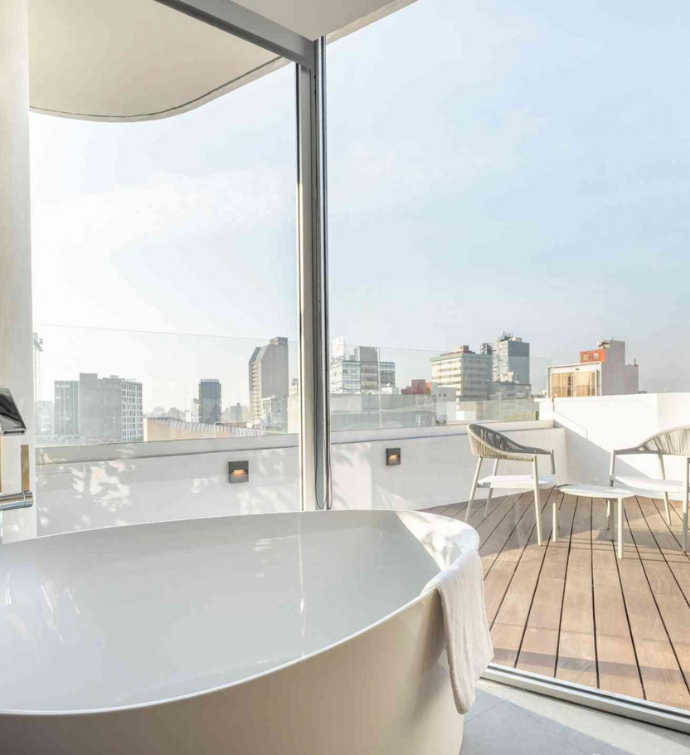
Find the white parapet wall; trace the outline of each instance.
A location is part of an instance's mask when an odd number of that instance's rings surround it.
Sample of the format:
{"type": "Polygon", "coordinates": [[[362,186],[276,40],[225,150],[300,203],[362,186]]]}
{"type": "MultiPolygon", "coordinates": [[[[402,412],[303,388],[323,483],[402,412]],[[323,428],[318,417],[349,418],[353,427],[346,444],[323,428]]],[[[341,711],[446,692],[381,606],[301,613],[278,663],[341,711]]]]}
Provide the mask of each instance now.
{"type": "MultiPolygon", "coordinates": [[[[274,437],[155,442],[102,446],[81,446],[40,449],[38,453],[39,535],[46,535],[82,529],[176,519],[296,510],[299,506],[298,451],[296,435],[274,437]],[[229,484],[228,461],[249,461],[249,483],[229,484]]],[[[475,465],[464,426],[454,427],[335,433],[333,440],[334,509],[416,509],[466,501],[475,465]],[[401,448],[402,464],[393,468],[385,465],[385,450],[391,447],[401,448]]],[[[554,450],[560,480],[568,480],[564,428],[556,428],[550,420],[494,425],[519,442],[554,450]]],[[[506,464],[502,472],[528,472],[525,464],[506,464]]],[[[487,475],[491,470],[489,462],[485,462],[487,475]]]]}
{"type": "MultiPolygon", "coordinates": [[[[569,477],[571,482],[585,482],[608,483],[611,450],[635,446],[650,436],[664,430],[683,425],[690,425],[690,393],[661,393],[578,398],[547,399],[539,402],[539,415],[541,419],[553,420],[556,425],[565,429],[569,477]]],[[[657,458],[628,456],[618,459],[615,470],[623,474],[642,474],[652,477],[659,477],[657,458]]],[[[667,477],[681,479],[682,463],[679,459],[666,458],[667,477]]]]}
{"type": "MultiPolygon", "coordinates": [[[[348,508],[418,509],[467,501],[477,460],[471,455],[466,429],[459,427],[446,427],[423,431],[398,430],[381,433],[339,433],[332,452],[334,508],[348,508]],[[385,465],[386,448],[401,448],[402,464],[390,468],[385,465]]],[[[565,431],[549,421],[529,421],[491,425],[523,444],[554,450],[559,482],[568,480],[567,458],[565,451],[565,431]]],[[[531,470],[527,464],[516,462],[504,462],[499,470],[503,474],[529,474],[531,470]]],[[[488,475],[492,472],[492,461],[485,461],[482,473],[488,475]]],[[[544,456],[541,471],[550,473],[549,460],[544,456]]],[[[484,497],[485,493],[479,490],[478,497],[484,497]]]]}

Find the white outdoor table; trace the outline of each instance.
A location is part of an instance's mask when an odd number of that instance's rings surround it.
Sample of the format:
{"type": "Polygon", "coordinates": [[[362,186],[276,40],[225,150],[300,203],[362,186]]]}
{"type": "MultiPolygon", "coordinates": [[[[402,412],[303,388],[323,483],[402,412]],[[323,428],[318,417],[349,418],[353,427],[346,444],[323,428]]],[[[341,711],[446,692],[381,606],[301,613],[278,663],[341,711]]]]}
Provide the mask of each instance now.
{"type": "MultiPolygon", "coordinates": [[[[623,558],[623,523],[624,499],[636,496],[636,491],[622,487],[613,487],[601,485],[585,484],[558,485],[558,491],[569,495],[586,497],[594,499],[604,500],[608,502],[617,501],[617,558],[623,558]]],[[[553,540],[556,541],[558,537],[558,507],[557,502],[554,498],[553,506],[553,540]]],[[[610,517],[610,509],[607,507],[607,523],[610,531],[611,526],[610,517]]]]}

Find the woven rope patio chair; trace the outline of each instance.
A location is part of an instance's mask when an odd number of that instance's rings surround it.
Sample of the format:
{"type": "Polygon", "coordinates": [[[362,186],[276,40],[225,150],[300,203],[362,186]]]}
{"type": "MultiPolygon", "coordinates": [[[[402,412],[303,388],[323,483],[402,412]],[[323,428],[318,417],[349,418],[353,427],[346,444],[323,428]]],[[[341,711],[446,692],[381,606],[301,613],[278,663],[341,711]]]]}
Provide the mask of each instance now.
{"type": "Polygon", "coordinates": [[[671,526],[670,498],[683,501],[682,530],[681,538],[683,550],[687,550],[688,516],[688,502],[690,494],[690,426],[683,426],[667,430],[650,437],[635,447],[614,450],[611,455],[610,470],[610,485],[622,485],[635,490],[641,495],[652,497],[664,496],[666,521],[671,526]],[[660,478],[614,474],[617,456],[655,455],[658,459],[660,478]],[[683,480],[670,480],[666,478],[664,456],[685,457],[683,480]]]}
{"type": "Polygon", "coordinates": [[[534,497],[538,545],[542,544],[540,490],[554,487],[556,479],[555,474],[555,463],[553,451],[521,445],[500,432],[479,424],[470,424],[467,429],[472,453],[478,460],[470,492],[465,521],[469,520],[477,488],[489,489],[484,513],[486,517],[494,489],[519,490],[534,490],[534,497]],[[499,475],[498,470],[500,461],[518,461],[532,464],[532,475],[499,475]],[[537,458],[541,456],[550,456],[552,474],[539,476],[537,458]],[[484,479],[479,477],[482,464],[485,459],[494,459],[493,473],[484,479]]]}

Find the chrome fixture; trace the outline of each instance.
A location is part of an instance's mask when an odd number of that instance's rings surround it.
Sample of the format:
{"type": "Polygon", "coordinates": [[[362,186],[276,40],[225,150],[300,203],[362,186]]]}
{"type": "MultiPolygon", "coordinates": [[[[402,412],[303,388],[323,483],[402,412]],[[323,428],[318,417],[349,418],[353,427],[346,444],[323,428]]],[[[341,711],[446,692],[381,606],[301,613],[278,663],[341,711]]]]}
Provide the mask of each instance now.
{"type": "Polygon", "coordinates": [[[26,427],[18,408],[9,390],[5,388],[0,388],[0,512],[4,511],[31,507],[33,503],[33,494],[30,489],[30,470],[29,445],[21,444],[21,492],[3,494],[2,489],[2,436],[21,435],[26,434],[26,427]]]}

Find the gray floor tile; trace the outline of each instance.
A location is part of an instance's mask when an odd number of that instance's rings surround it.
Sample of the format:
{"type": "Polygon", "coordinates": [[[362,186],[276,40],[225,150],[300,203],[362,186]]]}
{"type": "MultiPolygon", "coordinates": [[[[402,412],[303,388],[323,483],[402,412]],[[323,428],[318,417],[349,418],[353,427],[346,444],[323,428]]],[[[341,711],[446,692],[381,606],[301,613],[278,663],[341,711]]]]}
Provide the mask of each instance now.
{"type": "Polygon", "coordinates": [[[561,737],[528,714],[508,701],[502,702],[466,723],[462,751],[462,755],[489,755],[496,753],[515,755],[538,755],[542,753],[569,755],[581,755],[580,751],[561,737]]]}
{"type": "Polygon", "coordinates": [[[481,681],[478,686],[477,701],[466,717],[463,755],[490,755],[497,752],[503,755],[649,755],[688,755],[690,751],[690,736],[660,728],[491,682],[481,681]]]}

